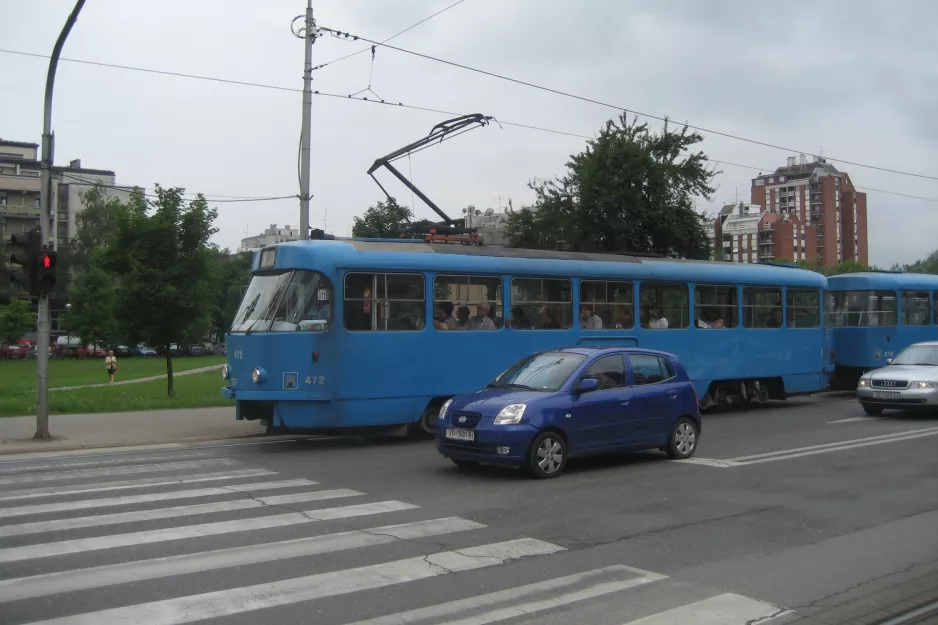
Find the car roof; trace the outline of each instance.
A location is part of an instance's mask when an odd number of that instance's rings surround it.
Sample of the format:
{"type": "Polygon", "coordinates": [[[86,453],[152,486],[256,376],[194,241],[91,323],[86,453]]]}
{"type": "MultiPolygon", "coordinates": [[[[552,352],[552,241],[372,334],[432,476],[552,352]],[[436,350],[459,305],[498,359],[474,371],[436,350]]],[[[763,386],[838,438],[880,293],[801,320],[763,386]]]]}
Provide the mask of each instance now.
{"type": "Polygon", "coordinates": [[[915,346],[919,346],[938,347],[938,341],[921,341],[923,342],[919,342],[909,345],[909,347],[915,346]]]}
{"type": "Polygon", "coordinates": [[[630,353],[652,354],[671,358],[677,358],[674,354],[658,350],[634,347],[611,347],[605,346],[601,347],[581,346],[546,350],[544,352],[561,352],[574,353],[586,356],[597,354],[630,353]]]}

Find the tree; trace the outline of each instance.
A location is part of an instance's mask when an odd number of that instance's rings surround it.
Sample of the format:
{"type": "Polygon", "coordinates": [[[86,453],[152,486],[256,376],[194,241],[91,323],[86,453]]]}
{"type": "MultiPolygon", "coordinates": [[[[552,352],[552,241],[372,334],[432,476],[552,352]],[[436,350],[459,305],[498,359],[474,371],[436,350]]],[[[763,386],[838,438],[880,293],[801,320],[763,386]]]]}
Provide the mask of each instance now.
{"type": "Polygon", "coordinates": [[[212,226],[218,212],[210,208],[202,195],[187,203],[182,196],[184,191],[180,188],[165,189],[156,185],[156,201],[147,201],[138,190],[134,191],[126,208],[119,212],[105,257],[107,268],[121,279],[116,289],[116,310],[130,342],[142,342],[162,348],[166,359],[168,396],[174,396],[174,383],[170,347],[172,343],[206,330],[210,323],[212,293],[209,239],[217,230],[212,226]]]}
{"type": "Polygon", "coordinates": [[[247,286],[251,278],[251,264],[253,255],[249,252],[232,255],[226,250],[210,252],[212,271],[212,331],[216,338],[222,335],[230,329],[242,297],[242,288],[247,286]]]}
{"type": "Polygon", "coordinates": [[[919,273],[938,274],[938,249],[924,259],[903,267],[906,270],[910,272],[919,273]]]}
{"type": "Polygon", "coordinates": [[[36,328],[36,315],[30,311],[29,301],[21,299],[12,299],[8,305],[0,307],[0,341],[11,343],[18,341],[28,332],[36,328]]]}
{"type": "Polygon", "coordinates": [[[565,175],[553,180],[530,183],[536,197],[534,209],[523,209],[509,216],[506,223],[506,231],[513,246],[552,249],[560,239],[579,252],[649,253],[696,259],[709,259],[709,240],[706,233],[711,224],[710,219],[694,210],[694,196],[709,200],[714,192],[712,181],[717,172],[708,168],[708,159],[702,152],[688,153],[703,137],[684,126],[679,132],[670,131],[667,121],[661,134],[652,133],[646,124],[629,123],[623,113],[617,122],[610,120],[582,153],[572,156],[565,175]]]}
{"type": "Polygon", "coordinates": [[[117,342],[119,334],[114,312],[116,301],[116,287],[112,275],[99,265],[91,265],[75,280],[69,293],[71,306],[66,320],[68,335],[78,335],[83,344],[104,345],[112,345],[117,342]]]}
{"type": "Polygon", "coordinates": [[[80,273],[89,267],[97,250],[107,247],[111,235],[124,206],[119,198],[109,195],[106,188],[96,185],[80,195],[85,208],[76,215],[76,235],[69,243],[69,259],[76,272],[80,273]]]}
{"type": "Polygon", "coordinates": [[[361,217],[354,217],[352,235],[357,238],[399,238],[412,227],[413,214],[409,207],[399,205],[393,197],[386,202],[378,201],[376,205],[369,207],[361,217]]]}

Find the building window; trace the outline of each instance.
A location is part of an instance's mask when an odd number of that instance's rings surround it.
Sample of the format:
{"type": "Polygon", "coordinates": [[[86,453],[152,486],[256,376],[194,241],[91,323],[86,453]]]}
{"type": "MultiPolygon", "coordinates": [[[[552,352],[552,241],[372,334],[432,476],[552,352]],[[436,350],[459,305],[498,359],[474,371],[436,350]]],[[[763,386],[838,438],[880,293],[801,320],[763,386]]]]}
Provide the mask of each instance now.
{"type": "Polygon", "coordinates": [[[634,305],[633,286],[628,282],[581,280],[580,286],[581,326],[585,329],[631,329],[634,325],[634,305]],[[587,310],[599,320],[584,318],[587,310]]]}
{"type": "Polygon", "coordinates": [[[687,284],[651,283],[642,283],[640,287],[641,315],[641,326],[650,329],[684,329],[689,327],[689,290],[687,284]]]}
{"type": "Polygon", "coordinates": [[[345,277],[344,308],[345,328],[355,331],[415,331],[424,329],[425,296],[423,276],[418,274],[394,274],[350,273],[345,277]]]}
{"type": "Polygon", "coordinates": [[[0,206],[4,206],[8,205],[8,197],[7,192],[3,191],[0,191],[0,206]]]}
{"type": "Polygon", "coordinates": [[[782,305],[781,290],[776,287],[743,287],[743,325],[747,328],[779,328],[782,324],[782,305]]]}
{"type": "Polygon", "coordinates": [[[697,285],[694,292],[695,302],[695,315],[697,322],[696,326],[700,328],[735,328],[738,324],[737,290],[736,286],[719,286],[697,285]]]}
{"type": "Polygon", "coordinates": [[[904,325],[929,325],[931,316],[929,293],[926,291],[902,291],[902,317],[904,325]]]}
{"type": "Polygon", "coordinates": [[[525,318],[533,321],[533,328],[549,330],[570,329],[573,323],[572,285],[569,279],[513,278],[511,282],[511,302],[513,316],[516,308],[520,308],[525,318]]]}
{"type": "MultiPolygon", "coordinates": [[[[439,330],[494,330],[503,327],[504,321],[502,310],[502,281],[499,277],[479,276],[437,275],[434,279],[433,297],[434,305],[434,327],[439,330]]],[[[524,323],[525,319],[512,320],[512,325],[524,323]]]]}
{"type": "Polygon", "coordinates": [[[796,289],[788,288],[787,293],[787,314],[788,328],[817,328],[820,324],[820,297],[818,291],[806,289],[796,289]]]}

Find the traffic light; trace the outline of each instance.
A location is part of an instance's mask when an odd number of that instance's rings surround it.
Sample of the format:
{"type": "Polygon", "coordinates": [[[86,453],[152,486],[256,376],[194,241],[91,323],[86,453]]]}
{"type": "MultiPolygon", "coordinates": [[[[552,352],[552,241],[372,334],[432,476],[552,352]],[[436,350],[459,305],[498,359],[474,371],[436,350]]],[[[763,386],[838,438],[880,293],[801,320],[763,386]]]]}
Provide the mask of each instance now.
{"type": "Polygon", "coordinates": [[[51,292],[56,282],[56,274],[57,252],[49,247],[40,253],[37,265],[37,278],[36,276],[37,290],[39,295],[45,295],[51,292]]]}
{"type": "Polygon", "coordinates": [[[39,257],[42,252],[41,230],[37,227],[24,233],[11,235],[9,242],[10,252],[10,261],[13,266],[10,271],[10,280],[14,285],[18,285],[21,290],[33,295],[38,295],[37,269],[39,257]]]}

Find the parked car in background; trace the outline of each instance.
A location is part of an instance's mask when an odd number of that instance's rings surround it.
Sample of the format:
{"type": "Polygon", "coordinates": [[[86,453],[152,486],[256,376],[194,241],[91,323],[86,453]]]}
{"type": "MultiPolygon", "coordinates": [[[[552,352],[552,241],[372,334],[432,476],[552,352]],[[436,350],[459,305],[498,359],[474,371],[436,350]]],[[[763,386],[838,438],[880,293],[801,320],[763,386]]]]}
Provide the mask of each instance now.
{"type": "Polygon", "coordinates": [[[11,359],[26,358],[28,349],[17,343],[0,345],[0,357],[7,359],[11,359]]]}
{"type": "Polygon", "coordinates": [[[199,356],[203,355],[203,349],[201,344],[190,344],[187,348],[187,352],[189,356],[199,356]]]}
{"type": "Polygon", "coordinates": [[[214,345],[210,342],[206,342],[202,344],[202,353],[205,355],[214,355],[216,350],[214,345]]]}
{"type": "Polygon", "coordinates": [[[938,410],[938,341],[913,343],[901,351],[883,367],[869,372],[860,377],[856,391],[858,400],[867,415],[880,415],[886,409],[911,410],[938,410]]]}
{"type": "Polygon", "coordinates": [[[138,344],[135,351],[137,356],[144,357],[152,357],[157,356],[157,352],[152,347],[146,346],[142,344],[138,344]]]}
{"type": "Polygon", "coordinates": [[[635,348],[587,348],[577,347],[538,352],[519,360],[478,392],[457,396],[447,401],[440,410],[436,432],[437,451],[461,467],[486,463],[525,468],[533,477],[552,478],[561,475],[570,457],[658,448],[674,459],[687,459],[695,453],[702,426],[697,395],[682,364],[674,354],[635,348]]]}
{"type": "MultiPolygon", "coordinates": [[[[26,354],[26,358],[34,359],[38,358],[38,345],[32,343],[26,354]]],[[[48,345],[48,358],[55,358],[57,354],[55,347],[52,345],[48,345]]]]}

